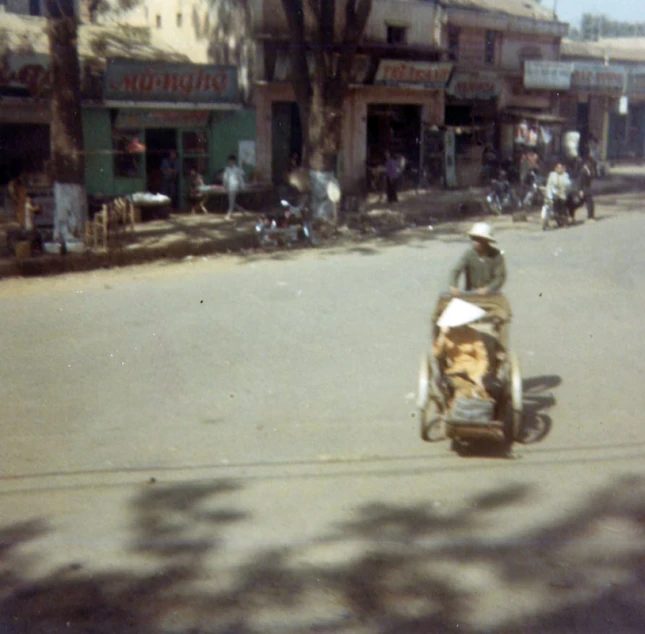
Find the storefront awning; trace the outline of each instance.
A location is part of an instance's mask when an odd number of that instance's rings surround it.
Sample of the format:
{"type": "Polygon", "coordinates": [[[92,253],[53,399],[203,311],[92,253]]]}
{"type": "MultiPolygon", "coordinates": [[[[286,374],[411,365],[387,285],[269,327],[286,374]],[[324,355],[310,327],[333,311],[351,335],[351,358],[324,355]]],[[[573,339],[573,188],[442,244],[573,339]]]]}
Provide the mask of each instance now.
{"type": "Polygon", "coordinates": [[[508,108],[502,111],[502,115],[507,118],[514,119],[522,119],[544,124],[558,124],[565,123],[567,119],[553,114],[525,109],[513,108],[508,108]]]}

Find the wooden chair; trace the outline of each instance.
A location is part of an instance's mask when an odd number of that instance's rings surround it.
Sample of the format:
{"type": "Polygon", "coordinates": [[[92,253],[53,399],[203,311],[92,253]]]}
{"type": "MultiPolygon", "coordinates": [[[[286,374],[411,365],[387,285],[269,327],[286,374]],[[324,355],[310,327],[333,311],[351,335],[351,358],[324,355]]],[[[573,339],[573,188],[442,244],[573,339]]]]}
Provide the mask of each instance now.
{"type": "Polygon", "coordinates": [[[125,231],[129,228],[134,232],[135,220],[135,207],[131,200],[123,198],[116,198],[113,203],[115,222],[123,226],[125,231]]]}
{"type": "Polygon", "coordinates": [[[108,238],[110,215],[109,204],[103,204],[100,211],[96,213],[92,221],[92,236],[93,246],[96,247],[100,244],[99,240],[102,238],[103,248],[107,250],[108,246],[108,238]]]}
{"type": "Polygon", "coordinates": [[[85,242],[87,246],[100,247],[106,250],[114,243],[121,244],[129,227],[134,232],[136,217],[136,209],[132,201],[122,198],[118,198],[111,202],[102,205],[100,211],[96,213],[92,221],[87,223],[85,229],[85,242]]]}

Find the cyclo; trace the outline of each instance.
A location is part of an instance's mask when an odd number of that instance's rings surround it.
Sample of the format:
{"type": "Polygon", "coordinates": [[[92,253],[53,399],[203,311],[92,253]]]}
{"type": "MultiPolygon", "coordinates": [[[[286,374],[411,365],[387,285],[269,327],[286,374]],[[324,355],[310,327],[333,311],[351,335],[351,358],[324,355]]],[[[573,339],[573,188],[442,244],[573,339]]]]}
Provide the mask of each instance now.
{"type": "MultiPolygon", "coordinates": [[[[431,349],[423,354],[419,374],[418,399],[421,438],[426,441],[441,440],[445,437],[451,440],[451,449],[458,452],[481,440],[491,440],[507,449],[521,437],[523,404],[522,379],[518,359],[509,347],[509,333],[512,314],[510,304],[502,293],[491,293],[484,295],[472,292],[463,292],[456,297],[479,308],[480,317],[467,325],[477,332],[485,346],[490,363],[489,374],[487,378],[487,399],[460,394],[455,384],[458,379],[450,373],[444,358],[437,358],[431,349]],[[437,436],[436,431],[442,427],[444,433],[437,436]]],[[[439,319],[455,296],[443,293],[438,300],[432,318],[431,325],[433,344],[440,335],[439,319]]]]}

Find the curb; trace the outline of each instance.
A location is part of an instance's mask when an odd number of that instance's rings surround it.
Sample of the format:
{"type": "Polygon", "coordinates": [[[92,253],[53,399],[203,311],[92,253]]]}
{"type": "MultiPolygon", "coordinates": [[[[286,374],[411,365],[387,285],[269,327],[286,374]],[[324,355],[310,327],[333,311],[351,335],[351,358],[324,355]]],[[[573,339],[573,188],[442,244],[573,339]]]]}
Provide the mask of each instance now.
{"type": "Polygon", "coordinates": [[[185,241],[175,244],[114,249],[105,253],[90,252],[77,254],[72,252],[65,255],[45,255],[23,260],[14,259],[8,262],[0,262],[0,279],[11,277],[28,277],[56,275],[73,272],[85,272],[148,263],[161,260],[177,261],[189,256],[205,256],[246,250],[254,247],[254,235],[240,236],[196,243],[185,241]]]}

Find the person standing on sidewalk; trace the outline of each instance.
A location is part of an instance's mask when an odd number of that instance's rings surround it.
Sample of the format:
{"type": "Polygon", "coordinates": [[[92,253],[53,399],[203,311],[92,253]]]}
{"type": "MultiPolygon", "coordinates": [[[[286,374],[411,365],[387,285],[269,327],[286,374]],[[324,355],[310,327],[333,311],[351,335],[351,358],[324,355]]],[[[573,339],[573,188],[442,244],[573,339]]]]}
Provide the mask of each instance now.
{"type": "Polygon", "coordinates": [[[230,219],[236,207],[236,200],[238,192],[243,189],[245,176],[244,172],[237,164],[237,157],[233,154],[228,157],[228,164],[224,171],[223,178],[223,184],[228,194],[229,205],[226,217],[230,219]]]}
{"type": "Polygon", "coordinates": [[[177,201],[179,170],[179,162],[176,150],[172,149],[162,161],[160,167],[162,175],[162,193],[170,198],[172,207],[177,209],[178,199],[177,201]]]}
{"type": "Polygon", "coordinates": [[[585,161],[579,173],[578,182],[581,198],[583,199],[587,209],[587,220],[592,222],[595,221],[595,206],[592,193],[593,169],[592,159],[588,157],[585,161]]]}
{"type": "Polygon", "coordinates": [[[208,214],[208,211],[205,206],[206,196],[203,190],[204,186],[204,180],[200,173],[195,169],[191,169],[190,174],[190,186],[189,199],[191,203],[191,213],[194,214],[199,213],[208,214]]]}
{"type": "Polygon", "coordinates": [[[475,291],[479,294],[485,294],[500,291],[506,279],[506,269],[503,253],[493,245],[496,241],[492,234],[492,228],[488,223],[478,222],[473,225],[468,234],[471,239],[472,246],[462,256],[450,274],[450,292],[454,295],[459,294],[459,278],[463,273],[465,280],[464,291],[475,291]]]}
{"type": "Polygon", "coordinates": [[[399,164],[387,149],[385,153],[386,161],[385,165],[386,173],[386,185],[387,201],[390,203],[394,203],[398,202],[397,189],[397,184],[399,172],[399,164]]]}

